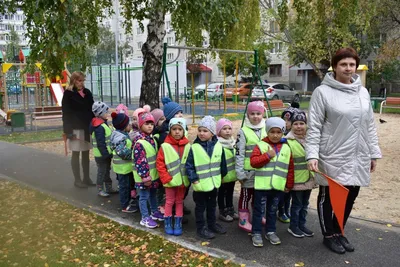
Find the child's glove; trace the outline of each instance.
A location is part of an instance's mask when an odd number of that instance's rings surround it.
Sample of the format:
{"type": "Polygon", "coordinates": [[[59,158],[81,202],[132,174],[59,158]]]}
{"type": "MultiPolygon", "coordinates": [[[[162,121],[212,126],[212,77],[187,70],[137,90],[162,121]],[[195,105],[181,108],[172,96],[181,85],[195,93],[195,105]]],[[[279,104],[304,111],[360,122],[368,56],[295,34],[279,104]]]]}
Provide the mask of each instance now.
{"type": "Polygon", "coordinates": [[[142,181],[146,187],[150,186],[152,182],[152,180],[150,176],[147,177],[142,179],[142,181]]]}

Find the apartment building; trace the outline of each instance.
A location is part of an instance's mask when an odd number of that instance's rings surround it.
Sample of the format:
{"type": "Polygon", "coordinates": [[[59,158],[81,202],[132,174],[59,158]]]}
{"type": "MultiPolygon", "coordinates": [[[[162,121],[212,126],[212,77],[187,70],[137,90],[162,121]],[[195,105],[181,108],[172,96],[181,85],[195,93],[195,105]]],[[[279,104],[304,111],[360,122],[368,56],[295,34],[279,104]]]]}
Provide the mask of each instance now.
{"type": "Polygon", "coordinates": [[[29,41],[26,37],[26,29],[24,24],[24,20],[25,16],[21,10],[17,10],[16,13],[12,14],[4,13],[5,14],[0,13],[0,50],[5,52],[7,44],[11,41],[10,33],[13,28],[18,33],[20,41],[20,46],[24,47],[28,46],[29,41]]]}

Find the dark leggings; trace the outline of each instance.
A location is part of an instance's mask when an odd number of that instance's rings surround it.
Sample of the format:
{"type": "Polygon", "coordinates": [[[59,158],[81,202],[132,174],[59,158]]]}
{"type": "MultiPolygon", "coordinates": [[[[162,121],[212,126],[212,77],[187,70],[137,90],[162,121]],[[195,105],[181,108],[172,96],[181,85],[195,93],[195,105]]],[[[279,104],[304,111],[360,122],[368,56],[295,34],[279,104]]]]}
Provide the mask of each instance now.
{"type": "Polygon", "coordinates": [[[90,150],[86,151],[72,151],[71,164],[74,177],[76,181],[81,179],[79,161],[80,153],[82,154],[81,158],[81,162],[83,173],[83,180],[85,180],[90,179],[89,172],[90,168],[89,151],[90,150]]]}
{"type": "Polygon", "coordinates": [[[219,210],[224,210],[225,208],[229,208],[233,207],[233,196],[235,184],[235,182],[230,182],[228,183],[222,183],[219,189],[218,190],[218,204],[219,210]]]}

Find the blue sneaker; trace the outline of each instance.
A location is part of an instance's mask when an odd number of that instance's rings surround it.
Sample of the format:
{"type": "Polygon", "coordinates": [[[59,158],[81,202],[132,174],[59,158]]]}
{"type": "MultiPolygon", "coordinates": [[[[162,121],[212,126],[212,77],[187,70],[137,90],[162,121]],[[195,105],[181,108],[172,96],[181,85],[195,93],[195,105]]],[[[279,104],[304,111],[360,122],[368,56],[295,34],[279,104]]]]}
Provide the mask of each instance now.
{"type": "Polygon", "coordinates": [[[164,214],[163,214],[159,211],[155,211],[157,212],[153,212],[151,215],[151,217],[153,220],[164,221],[164,214]]]}
{"type": "Polygon", "coordinates": [[[145,217],[147,218],[143,218],[140,222],[140,225],[144,226],[148,228],[155,228],[159,225],[150,217],[145,217]]]}

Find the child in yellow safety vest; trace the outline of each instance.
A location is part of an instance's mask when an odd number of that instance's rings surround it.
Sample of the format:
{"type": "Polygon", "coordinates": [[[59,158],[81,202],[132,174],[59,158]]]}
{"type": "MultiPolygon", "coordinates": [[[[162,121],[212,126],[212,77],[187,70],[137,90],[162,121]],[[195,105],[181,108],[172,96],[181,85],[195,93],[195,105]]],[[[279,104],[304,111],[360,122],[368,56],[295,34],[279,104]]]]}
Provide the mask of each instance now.
{"type": "Polygon", "coordinates": [[[251,166],[256,168],[254,186],[254,210],[252,224],[252,238],[253,246],[258,247],[263,247],[262,228],[263,207],[266,207],[266,214],[265,237],[271,244],[276,245],[282,243],[276,233],[276,224],[278,204],[280,199],[283,195],[283,192],[289,192],[293,186],[294,182],[294,163],[290,148],[287,143],[286,139],[282,138],[285,130],[285,122],[282,118],[272,117],[266,120],[267,137],[257,144],[252,153],[250,160],[251,166]]]}
{"type": "Polygon", "coordinates": [[[134,143],[133,150],[133,170],[135,183],[135,187],[139,190],[139,205],[142,218],[140,224],[148,228],[154,228],[158,226],[155,220],[164,221],[164,215],[158,210],[156,196],[156,191],[160,183],[159,175],[156,169],[156,163],[157,147],[151,134],[154,127],[154,119],[150,112],[144,112],[139,114],[138,115],[138,124],[140,131],[140,133],[133,142],[134,143]],[[148,201],[150,205],[151,213],[149,212],[148,205],[148,201]]]}
{"type": "Polygon", "coordinates": [[[222,177],[226,177],[227,169],[224,151],[216,136],[216,126],[215,119],[211,116],[205,116],[199,124],[197,137],[194,142],[189,153],[187,161],[185,165],[188,177],[193,186],[193,198],[196,205],[195,212],[197,235],[202,238],[211,239],[215,237],[214,233],[225,234],[226,231],[220,224],[216,223],[216,213],[217,191],[221,184],[222,177]],[[207,219],[205,222],[204,215],[205,210],[207,219]]]}
{"type": "Polygon", "coordinates": [[[189,181],[186,174],[185,165],[189,153],[190,147],[189,140],[185,137],[186,121],[184,118],[172,118],[169,123],[169,133],[161,147],[157,155],[156,166],[160,176],[160,179],[165,189],[166,198],[165,205],[164,221],[165,231],[166,234],[180,236],[182,233],[183,203],[186,189],[189,185],[189,181]],[[175,204],[175,214],[174,223],[172,222],[173,210],[175,204]]]}
{"type": "Polygon", "coordinates": [[[232,136],[232,122],[225,118],[221,118],[217,123],[216,130],[219,142],[223,147],[226,159],[227,167],[227,175],[223,177],[221,186],[218,191],[218,199],[219,215],[219,219],[226,222],[231,222],[235,219],[239,218],[237,213],[235,212],[233,204],[233,196],[235,184],[237,180],[236,176],[235,165],[235,150],[234,146],[236,141],[232,136]]]}
{"type": "Polygon", "coordinates": [[[110,193],[118,193],[118,191],[112,188],[112,181],[110,176],[112,153],[110,146],[110,139],[112,131],[107,124],[108,112],[109,107],[105,103],[97,101],[92,105],[92,111],[95,116],[92,120],[89,128],[92,138],[93,152],[97,166],[97,183],[98,195],[104,197],[108,197],[110,193]]]}
{"type": "Polygon", "coordinates": [[[236,161],[235,166],[237,178],[241,184],[241,188],[238,206],[239,216],[239,228],[247,232],[251,232],[252,226],[250,222],[250,218],[249,201],[254,207],[254,174],[255,168],[252,167],[250,163],[250,156],[254,148],[267,134],[265,130],[265,121],[263,118],[265,111],[264,103],[261,101],[254,101],[248,104],[247,110],[243,127],[238,132],[236,144],[236,161]]]}
{"type": "Polygon", "coordinates": [[[291,149],[294,160],[294,187],[290,192],[292,199],[290,227],[289,225],[288,232],[294,236],[300,238],[305,236],[310,237],[314,235],[314,233],[306,227],[306,218],[311,192],[315,185],[313,175],[307,168],[307,162],[305,158],[305,148],[304,150],[307,122],[306,114],[299,110],[291,117],[292,125],[291,131],[286,136],[287,142],[291,149]]]}
{"type": "Polygon", "coordinates": [[[128,134],[131,129],[131,126],[129,122],[129,117],[124,113],[118,113],[114,112],[111,114],[112,118],[112,122],[115,129],[111,136],[111,147],[113,155],[112,165],[113,171],[117,174],[117,178],[119,183],[119,194],[122,212],[129,213],[137,212],[138,208],[136,198],[131,198],[131,180],[133,180],[132,165],[132,142],[130,139],[128,134]]]}

